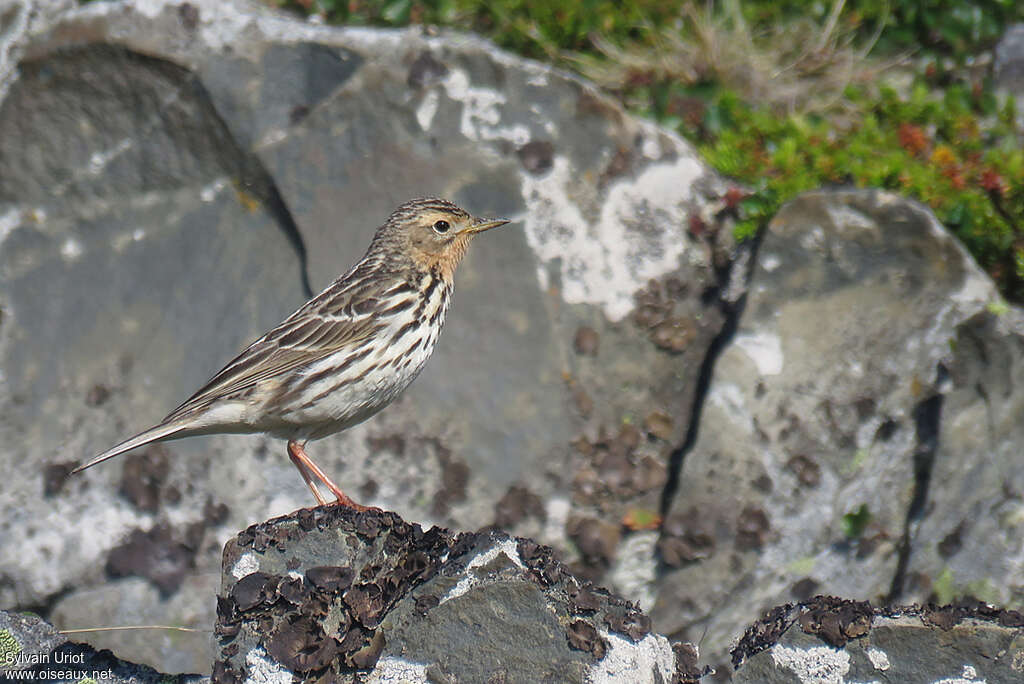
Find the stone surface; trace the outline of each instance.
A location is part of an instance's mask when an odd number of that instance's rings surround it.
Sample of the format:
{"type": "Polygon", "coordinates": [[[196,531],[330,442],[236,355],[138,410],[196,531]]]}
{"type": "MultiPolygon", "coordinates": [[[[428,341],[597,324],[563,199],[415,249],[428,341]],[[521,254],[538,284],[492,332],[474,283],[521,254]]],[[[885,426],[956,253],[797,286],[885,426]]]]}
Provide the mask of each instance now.
{"type": "Polygon", "coordinates": [[[88,645],[74,642],[58,632],[54,627],[32,614],[19,614],[0,611],[0,677],[7,681],[87,682],[91,681],[108,682],[112,684],[208,684],[210,679],[194,675],[163,675],[149,667],[120,660],[108,651],[98,651],[88,645]]]}
{"type": "Polygon", "coordinates": [[[737,669],[731,680],[737,684],[799,683],[804,684],[880,681],[897,682],[988,684],[1019,682],[1024,675],[1024,617],[1019,612],[998,610],[984,605],[967,607],[947,606],[911,607],[881,611],[865,604],[820,596],[810,601],[777,607],[749,628],[732,653],[737,669]]]}
{"type": "MultiPolygon", "coordinates": [[[[420,522],[469,531],[493,525],[548,543],[578,576],[600,582],[649,611],[655,631],[701,641],[710,664],[728,673],[726,648],[755,610],[825,591],[855,598],[907,601],[970,595],[1018,607],[1024,592],[1021,435],[1022,314],[1005,304],[956,242],[919,206],[884,192],[812,192],[786,207],[757,242],[731,245],[725,186],[675,135],[632,118],[581,80],[456,34],[319,27],[240,2],[142,3],[14,4],[0,12],[0,439],[0,606],[40,610],[62,627],[111,626],[140,621],[208,629],[223,543],[247,525],[310,503],[308,493],[276,442],[258,437],[214,436],[153,447],[69,479],[73,465],[163,416],[243,346],[358,259],[372,231],[395,205],[413,195],[444,194],[477,213],[504,214],[518,222],[479,241],[460,270],[455,303],[435,357],[406,395],[367,424],[312,445],[310,451],[357,498],[420,522]]],[[[113,631],[90,640],[165,671],[205,671],[210,663],[208,640],[113,631]]],[[[595,644],[589,628],[578,628],[575,644],[595,644]]],[[[501,600],[525,607],[525,596],[507,593],[501,600]]]]}
{"type": "Polygon", "coordinates": [[[1019,125],[1024,125],[1024,113],[1021,106],[1024,102],[1024,24],[1015,24],[1007,28],[994,50],[994,56],[992,64],[992,74],[995,85],[1001,92],[1011,95],[1015,98],[1017,106],[1017,120],[1019,125]]]}
{"type": "Polygon", "coordinates": [[[436,527],[426,531],[392,513],[358,513],[337,507],[306,509],[248,528],[226,546],[217,622],[220,656],[212,671],[217,682],[262,681],[271,677],[302,681],[453,681],[594,682],[617,681],[644,682],[697,681],[695,651],[691,645],[672,647],[664,637],[650,632],[650,620],[632,604],[572,576],[552,555],[552,550],[500,532],[454,534],[436,527]]]}
{"type": "Polygon", "coordinates": [[[717,361],[693,449],[685,455],[677,491],[658,542],[665,568],[651,617],[663,632],[695,640],[707,629],[702,646],[713,667],[722,671],[724,653],[750,611],[824,592],[865,600],[928,599],[927,587],[942,574],[943,561],[933,549],[965,519],[980,532],[962,544],[978,553],[962,557],[961,579],[990,578],[1000,601],[1018,601],[1021,578],[1018,500],[1012,493],[1024,470],[1019,454],[1021,389],[1012,382],[1021,373],[1019,333],[1010,331],[1016,313],[1002,305],[990,282],[927,210],[912,202],[878,191],[808,193],[780,210],[764,234],[736,333],[717,361]],[[1001,397],[986,418],[985,395],[1001,397]],[[952,402],[972,412],[949,414],[952,402]],[[1008,483],[1011,494],[1000,494],[998,482],[1008,483]],[[910,583],[908,569],[922,576],[910,583]]]}
{"type": "Polygon", "coordinates": [[[23,56],[24,49],[38,32],[45,30],[59,17],[76,6],[74,0],[48,0],[44,2],[33,0],[6,0],[0,8],[0,101],[2,101],[10,85],[18,76],[18,64],[23,56]]]}
{"type": "Polygon", "coordinates": [[[1024,88],[1024,24],[1015,24],[1007,28],[994,50],[993,75],[997,86],[1012,92],[1018,92],[1024,88]]]}
{"type": "MultiPolygon", "coordinates": [[[[582,571],[642,598],[654,571],[653,534],[671,452],[684,439],[701,362],[724,321],[719,299],[726,283],[730,232],[715,222],[725,187],[677,136],[628,116],[584,82],[463,35],[318,27],[243,2],[92,3],[37,24],[7,57],[18,64],[0,107],[0,400],[0,465],[8,475],[0,484],[0,606],[32,606],[77,623],[88,604],[94,624],[112,626],[133,617],[122,605],[90,599],[124,590],[154,598],[138,618],[196,628],[211,623],[213,607],[202,587],[216,572],[220,545],[240,527],[309,504],[309,496],[277,442],[246,436],[208,437],[154,447],[68,479],[73,465],[161,418],[245,345],[304,301],[360,256],[374,229],[398,203],[416,195],[443,194],[477,213],[507,215],[518,223],[480,240],[459,272],[456,298],[435,358],[398,403],[361,427],[310,446],[313,457],[359,499],[421,521],[472,530],[493,523],[553,545],[582,571]]],[[[163,669],[197,671],[209,664],[205,645],[181,646],[119,632],[104,644],[163,669]]]]}
{"type": "Polygon", "coordinates": [[[912,519],[913,550],[908,561],[902,599],[923,602],[935,596],[944,601],[962,595],[1017,609],[1024,607],[1024,461],[1021,457],[1024,432],[1024,318],[1019,309],[998,309],[974,316],[956,329],[948,372],[950,377],[943,396],[927,498],[920,515],[912,519]]]}

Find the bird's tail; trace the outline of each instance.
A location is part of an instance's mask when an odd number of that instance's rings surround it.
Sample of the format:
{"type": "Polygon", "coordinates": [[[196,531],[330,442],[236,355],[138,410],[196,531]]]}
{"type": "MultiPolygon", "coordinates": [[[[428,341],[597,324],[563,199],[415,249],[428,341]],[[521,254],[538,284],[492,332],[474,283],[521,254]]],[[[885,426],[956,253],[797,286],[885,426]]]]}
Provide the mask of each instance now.
{"type": "Polygon", "coordinates": [[[150,443],[176,437],[184,437],[186,434],[177,434],[186,430],[186,426],[173,422],[155,426],[122,442],[100,454],[88,462],[74,469],[71,474],[77,473],[109,459],[136,448],[150,443]]]}

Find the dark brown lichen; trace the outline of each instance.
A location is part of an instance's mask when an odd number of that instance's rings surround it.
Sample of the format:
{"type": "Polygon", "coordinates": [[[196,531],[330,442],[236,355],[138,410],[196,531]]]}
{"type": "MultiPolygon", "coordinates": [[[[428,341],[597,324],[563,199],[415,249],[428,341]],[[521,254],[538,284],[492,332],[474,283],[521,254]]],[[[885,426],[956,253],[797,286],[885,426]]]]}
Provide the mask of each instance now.
{"type": "Polygon", "coordinates": [[[550,141],[534,140],[527,143],[517,149],[516,153],[524,169],[532,175],[541,175],[553,168],[554,146],[550,141]]]}
{"type": "Polygon", "coordinates": [[[567,630],[567,639],[571,648],[591,653],[597,661],[602,659],[607,651],[608,645],[606,640],[601,636],[593,625],[583,620],[577,620],[570,624],[567,630]]]}

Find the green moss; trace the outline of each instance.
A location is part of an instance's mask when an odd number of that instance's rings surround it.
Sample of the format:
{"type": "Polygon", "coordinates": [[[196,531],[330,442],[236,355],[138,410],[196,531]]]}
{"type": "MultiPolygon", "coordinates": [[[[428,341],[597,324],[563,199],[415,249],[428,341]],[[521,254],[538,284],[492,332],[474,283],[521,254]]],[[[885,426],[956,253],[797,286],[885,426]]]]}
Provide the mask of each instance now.
{"type": "Polygon", "coordinates": [[[856,539],[861,536],[873,517],[867,505],[863,503],[857,510],[846,514],[841,519],[841,527],[845,536],[850,539],[856,539]]]}
{"type": "Polygon", "coordinates": [[[957,592],[954,583],[954,578],[952,570],[946,565],[939,575],[933,582],[932,587],[932,591],[935,596],[936,603],[943,605],[951,603],[957,597],[957,592]]]}
{"type": "Polygon", "coordinates": [[[1005,301],[999,300],[995,300],[988,303],[986,308],[988,312],[996,316],[1002,316],[1009,312],[1009,306],[1005,301]]]}
{"type": "Polygon", "coordinates": [[[1003,601],[999,591],[993,583],[987,577],[968,583],[965,588],[965,593],[981,601],[995,605],[999,604],[1003,601]]]}
{"type": "Polygon", "coordinates": [[[958,586],[952,571],[947,565],[933,582],[932,589],[936,602],[940,605],[950,604],[960,598],[968,596],[981,601],[993,604],[1003,603],[1003,597],[996,586],[988,578],[983,578],[970,582],[963,586],[958,586]]]}
{"type": "Polygon", "coordinates": [[[802,557],[791,562],[787,566],[787,570],[795,576],[808,576],[813,570],[817,560],[812,556],[802,557]]]}

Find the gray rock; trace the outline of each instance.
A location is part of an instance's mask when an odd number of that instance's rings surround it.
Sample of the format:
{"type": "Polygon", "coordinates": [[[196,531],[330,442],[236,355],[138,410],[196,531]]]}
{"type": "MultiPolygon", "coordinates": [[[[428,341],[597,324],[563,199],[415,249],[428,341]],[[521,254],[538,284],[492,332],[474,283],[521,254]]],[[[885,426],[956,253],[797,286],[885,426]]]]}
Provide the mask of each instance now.
{"type": "Polygon", "coordinates": [[[777,607],[749,628],[732,653],[737,669],[731,680],[737,684],[756,682],[760,684],[875,681],[912,682],[1010,683],[1020,681],[1024,666],[1024,643],[1020,631],[1024,618],[1019,612],[999,610],[982,605],[974,607],[936,606],[875,610],[867,604],[820,596],[808,602],[777,607]]]}
{"type": "Polygon", "coordinates": [[[958,597],[970,597],[1009,607],[1020,607],[1024,573],[1024,464],[1021,459],[1024,431],[1024,316],[1018,308],[997,307],[977,315],[957,328],[948,365],[949,381],[942,398],[941,413],[926,491],[926,502],[911,522],[912,550],[908,560],[902,599],[923,602],[934,596],[943,602],[958,597]]]}
{"type": "MultiPolygon", "coordinates": [[[[986,574],[1006,592],[1019,583],[1019,540],[1010,539],[1013,522],[1000,522],[984,507],[998,495],[990,485],[1014,472],[1014,483],[1024,467],[1016,457],[1020,427],[1010,418],[1021,397],[1008,392],[1007,366],[1020,340],[988,319],[987,307],[1000,301],[991,283],[924,207],[890,194],[865,191],[811,192],[786,205],[772,221],[762,241],[735,337],[717,360],[693,449],[685,455],[678,489],[658,543],[667,567],[651,616],[663,632],[695,639],[707,629],[702,647],[717,670],[750,611],[823,592],[866,600],[902,600],[909,566],[937,577],[943,566],[918,550],[937,543],[973,511],[983,535],[971,543],[984,546],[997,529],[1000,541],[967,576],[986,574]],[[967,441],[972,422],[948,413],[944,402],[976,391],[970,381],[949,379],[956,355],[967,355],[988,374],[1003,376],[1000,416],[985,457],[962,451],[955,457],[942,450],[951,430],[967,441]],[[982,363],[979,353],[957,340],[973,335],[995,354],[982,363]]],[[[985,405],[976,392],[971,400],[975,412],[985,405]]]]}
{"type": "Polygon", "coordinates": [[[1013,96],[1016,100],[1017,120],[1019,125],[1024,125],[1024,24],[1016,24],[1007,28],[994,50],[994,58],[992,64],[992,74],[995,86],[999,92],[1013,96]]]}
{"type": "MultiPolygon", "coordinates": [[[[585,83],[558,70],[510,56],[475,38],[442,33],[328,28],[277,15],[261,6],[204,0],[195,2],[100,3],[49,12],[24,2],[1,14],[0,95],[0,469],[0,605],[43,607],[61,627],[112,626],[135,620],[204,628],[214,621],[209,589],[219,571],[220,547],[242,526],[307,505],[309,496],[276,442],[258,437],[208,437],[155,447],[69,480],[73,465],[163,416],[251,339],[274,324],[359,257],[372,231],[396,204],[414,195],[446,195],[479,213],[504,214],[520,222],[480,240],[459,273],[458,294],[437,354],[407,394],[371,422],[310,447],[312,455],[361,501],[463,531],[493,524],[552,545],[575,573],[605,584],[649,610],[658,631],[703,640],[716,665],[753,610],[822,591],[864,599],[916,599],[952,593],[1019,601],[1021,550],[1020,313],[1001,303],[991,284],[928,212],[912,202],[881,193],[812,192],[780,212],[763,239],[745,300],[753,245],[734,246],[721,216],[725,186],[677,136],[628,115],[585,83]],[[664,497],[669,513],[661,532],[653,530],[664,497]],[[697,378],[715,366],[706,395],[697,378]],[[730,319],[733,305],[746,301],[741,320],[730,319]]],[[[101,644],[166,671],[204,671],[210,644],[119,631],[101,644]]],[[[538,595],[517,591],[481,597],[524,607],[538,595]]],[[[429,629],[401,632],[412,645],[429,629]]]]}
{"type": "Polygon", "coordinates": [[[1012,92],[1020,93],[1024,88],[1024,24],[1016,24],[1007,28],[994,50],[993,71],[996,86],[1012,92]]]}
{"type": "MultiPolygon", "coordinates": [[[[726,282],[730,231],[714,220],[725,187],[677,136],[630,116],[578,79],[462,35],[320,27],[238,1],[207,0],[185,3],[91,3],[38,26],[19,43],[18,74],[0,105],[0,434],[0,466],[8,474],[0,484],[0,606],[50,606],[54,616],[78,621],[86,604],[96,626],[112,626],[130,617],[117,602],[91,601],[143,577],[156,601],[138,618],[189,627],[209,625],[213,609],[202,592],[181,594],[217,571],[220,547],[237,529],[310,502],[278,443],[258,437],[211,437],[167,444],[68,479],[70,467],[164,416],[246,344],[306,300],[305,281],[318,290],[361,255],[373,230],[399,202],[416,195],[442,194],[479,213],[504,214],[519,222],[480,241],[459,272],[456,299],[438,351],[409,392],[371,422],[310,447],[313,457],[358,499],[424,522],[471,530],[492,523],[554,545],[577,568],[649,602],[654,575],[653,532],[624,529],[621,522],[654,519],[665,486],[669,456],[685,435],[700,364],[723,323],[718,292],[741,293],[742,281],[726,282]]],[[[174,647],[159,640],[121,632],[104,644],[166,670],[207,667],[205,645],[174,647]]]]}
{"type": "Polygon", "coordinates": [[[666,638],[650,632],[650,620],[633,605],[572,576],[552,556],[551,549],[498,532],[456,535],[436,527],[426,531],[390,513],[358,513],[338,507],[308,509],[249,528],[225,547],[223,584],[218,600],[219,659],[212,670],[218,682],[259,681],[282,677],[302,681],[515,681],[602,682],[625,678],[634,682],[696,681],[696,650],[690,645],[676,647],[680,661],[666,638]]]}
{"type": "Polygon", "coordinates": [[[31,0],[6,0],[0,10],[0,102],[4,98],[10,85],[18,76],[18,63],[22,59],[25,49],[36,33],[47,28],[63,14],[67,12],[75,6],[74,0],[47,0],[42,2],[31,0]]]}
{"type": "Polygon", "coordinates": [[[89,645],[73,642],[37,616],[27,613],[19,614],[0,611],[0,676],[6,681],[37,681],[70,682],[102,681],[117,684],[208,684],[210,679],[194,675],[163,675],[149,667],[120,660],[108,651],[97,651],[89,645]]]}

